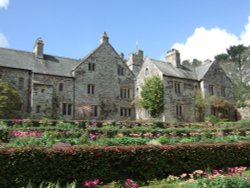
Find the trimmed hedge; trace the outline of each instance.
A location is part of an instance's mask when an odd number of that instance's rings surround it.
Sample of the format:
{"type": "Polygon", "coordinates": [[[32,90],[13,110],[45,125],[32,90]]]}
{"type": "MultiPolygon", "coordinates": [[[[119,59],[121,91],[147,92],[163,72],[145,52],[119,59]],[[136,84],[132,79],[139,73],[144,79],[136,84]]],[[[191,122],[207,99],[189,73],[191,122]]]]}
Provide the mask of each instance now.
{"type": "Polygon", "coordinates": [[[52,148],[36,147],[14,148],[4,148],[0,149],[0,187],[4,188],[25,186],[29,180],[38,183],[44,180],[56,182],[58,180],[62,183],[75,181],[80,182],[97,178],[104,182],[129,178],[142,181],[151,180],[155,178],[166,178],[169,174],[176,175],[186,172],[191,172],[198,169],[204,170],[208,168],[213,169],[232,166],[250,166],[250,142],[243,142],[241,143],[227,143],[205,144],[196,144],[153,146],[135,146],[113,147],[68,147],[59,146],[52,148]]]}

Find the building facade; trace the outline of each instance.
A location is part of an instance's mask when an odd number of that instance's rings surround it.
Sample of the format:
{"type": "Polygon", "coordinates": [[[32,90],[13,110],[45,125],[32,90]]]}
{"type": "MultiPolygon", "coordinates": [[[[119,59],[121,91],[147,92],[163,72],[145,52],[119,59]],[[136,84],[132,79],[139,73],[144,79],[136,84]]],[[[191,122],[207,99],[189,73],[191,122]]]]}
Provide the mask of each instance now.
{"type": "MultiPolygon", "coordinates": [[[[221,67],[216,63],[208,63],[196,68],[188,68],[181,65],[180,56],[178,50],[172,50],[167,53],[166,61],[161,61],[143,57],[143,51],[139,50],[129,55],[126,61],[123,54],[118,54],[109,42],[108,34],[104,33],[101,37],[100,43],[97,48],[83,58],[79,59],[74,59],[44,54],[44,44],[42,40],[38,39],[35,44],[33,52],[29,52],[11,49],[0,48],[0,79],[11,84],[15,88],[19,91],[21,98],[21,105],[19,111],[19,115],[24,116],[26,115],[34,118],[49,117],[55,118],[62,117],[65,119],[106,119],[119,120],[146,119],[150,117],[149,113],[141,107],[134,105],[133,101],[140,97],[140,91],[145,79],[156,74],[161,77],[164,85],[164,112],[161,117],[164,121],[177,120],[193,121],[196,119],[195,108],[196,88],[200,89],[205,97],[210,96],[212,91],[214,95],[222,96],[229,100],[233,100],[232,91],[232,84],[221,67]]],[[[211,113],[211,108],[208,104],[206,111],[207,114],[211,113]]]]}

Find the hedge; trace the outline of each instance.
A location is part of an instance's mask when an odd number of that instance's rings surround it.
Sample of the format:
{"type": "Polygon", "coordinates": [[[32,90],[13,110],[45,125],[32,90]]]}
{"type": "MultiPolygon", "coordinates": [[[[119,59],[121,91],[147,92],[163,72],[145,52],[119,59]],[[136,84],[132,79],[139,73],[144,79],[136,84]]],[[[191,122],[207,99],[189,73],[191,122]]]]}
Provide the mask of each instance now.
{"type": "Polygon", "coordinates": [[[244,142],[240,143],[227,143],[205,144],[184,144],[156,146],[141,146],[107,147],[72,147],[59,145],[52,148],[40,147],[8,148],[4,148],[0,149],[0,187],[4,188],[25,186],[29,180],[38,183],[44,180],[56,182],[58,180],[62,183],[75,181],[80,182],[97,178],[104,182],[110,182],[114,180],[119,180],[129,178],[135,180],[146,181],[148,180],[166,178],[169,174],[178,175],[184,172],[191,172],[198,169],[204,170],[208,168],[213,169],[232,166],[250,166],[250,142],[244,142]]]}

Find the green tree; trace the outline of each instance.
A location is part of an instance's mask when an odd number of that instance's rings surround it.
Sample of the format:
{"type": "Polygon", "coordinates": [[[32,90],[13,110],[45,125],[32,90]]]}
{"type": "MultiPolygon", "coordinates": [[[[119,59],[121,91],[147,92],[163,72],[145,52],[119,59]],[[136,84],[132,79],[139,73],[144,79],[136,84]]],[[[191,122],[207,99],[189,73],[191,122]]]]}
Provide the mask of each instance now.
{"type": "Polygon", "coordinates": [[[12,112],[13,110],[17,110],[20,104],[20,98],[17,90],[16,90],[11,86],[7,83],[3,82],[0,82],[0,118],[9,118],[13,115],[12,112]]]}
{"type": "Polygon", "coordinates": [[[141,105],[146,109],[147,109],[152,117],[157,117],[163,112],[164,108],[164,90],[163,83],[160,77],[158,76],[152,76],[154,77],[147,78],[144,83],[142,87],[141,94],[142,99],[141,101],[141,105]]]}
{"type": "Polygon", "coordinates": [[[236,101],[237,106],[244,106],[245,102],[245,100],[249,97],[248,93],[250,93],[250,84],[249,86],[250,80],[250,48],[242,45],[238,45],[236,46],[231,46],[227,49],[227,53],[220,54],[215,56],[215,60],[219,62],[233,83],[233,90],[236,101]]]}

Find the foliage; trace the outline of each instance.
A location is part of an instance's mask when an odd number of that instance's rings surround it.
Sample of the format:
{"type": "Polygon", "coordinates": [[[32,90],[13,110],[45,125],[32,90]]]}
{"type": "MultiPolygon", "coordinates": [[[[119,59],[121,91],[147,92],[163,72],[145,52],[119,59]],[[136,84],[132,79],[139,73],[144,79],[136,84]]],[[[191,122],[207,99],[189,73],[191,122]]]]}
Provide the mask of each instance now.
{"type": "Polygon", "coordinates": [[[126,179],[128,174],[132,179],[142,181],[151,180],[155,178],[164,178],[171,174],[176,175],[180,174],[184,172],[189,173],[197,169],[203,170],[208,168],[213,169],[223,167],[244,165],[249,167],[250,163],[249,154],[250,156],[250,142],[242,143],[227,143],[205,144],[196,144],[153,146],[136,146],[104,147],[68,147],[54,148],[36,147],[10,148],[4,148],[0,149],[0,187],[13,187],[11,186],[21,187],[27,185],[30,178],[35,183],[39,183],[45,180],[53,182],[58,181],[63,184],[75,181],[79,182],[85,180],[92,180],[98,177],[101,181],[105,183],[122,179],[126,179]]]}
{"type": "Polygon", "coordinates": [[[247,99],[250,98],[249,94],[250,92],[250,85],[249,87],[250,78],[249,74],[250,68],[250,48],[242,45],[238,45],[236,46],[231,46],[227,49],[227,53],[225,54],[220,54],[216,56],[215,57],[216,60],[221,63],[221,64],[223,68],[228,74],[233,83],[233,89],[234,95],[236,98],[238,108],[239,107],[244,106],[247,99]]]}
{"type": "Polygon", "coordinates": [[[216,108],[216,116],[221,119],[228,119],[230,118],[229,109],[235,108],[234,107],[234,106],[233,102],[230,101],[225,99],[224,97],[218,96],[211,96],[209,100],[210,100],[211,107],[212,105],[215,110],[216,108]]]}
{"type": "Polygon", "coordinates": [[[7,83],[4,82],[0,82],[0,118],[8,118],[12,116],[13,118],[13,110],[17,110],[20,104],[20,98],[17,90],[15,89],[7,83]]]}
{"type": "Polygon", "coordinates": [[[164,90],[162,81],[160,77],[158,76],[152,76],[154,77],[147,78],[144,83],[142,87],[141,94],[142,99],[141,102],[142,106],[149,111],[152,117],[157,117],[163,112],[164,108],[164,90]]]}
{"type": "Polygon", "coordinates": [[[196,112],[198,116],[198,121],[204,121],[205,109],[207,105],[207,103],[205,99],[202,94],[201,90],[200,89],[196,91],[195,104],[196,112]]]}

